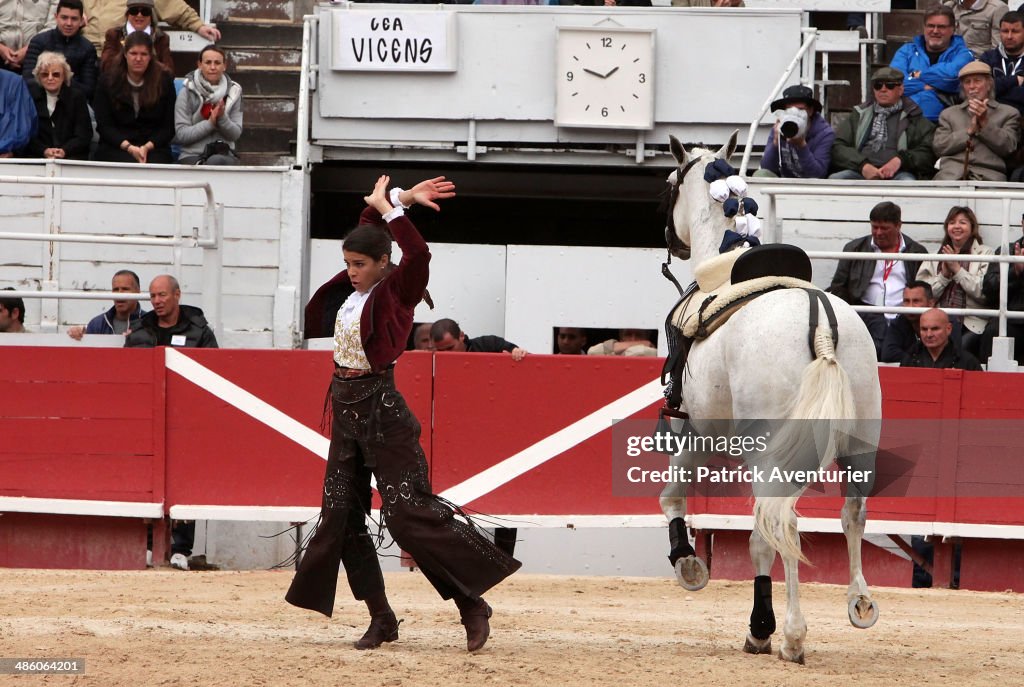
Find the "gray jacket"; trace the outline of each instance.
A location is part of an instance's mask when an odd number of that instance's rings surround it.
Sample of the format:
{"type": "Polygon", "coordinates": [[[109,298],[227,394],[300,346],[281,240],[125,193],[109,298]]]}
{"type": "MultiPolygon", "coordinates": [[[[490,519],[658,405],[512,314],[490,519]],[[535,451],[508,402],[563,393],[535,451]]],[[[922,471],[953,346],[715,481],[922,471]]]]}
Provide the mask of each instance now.
{"type": "Polygon", "coordinates": [[[192,80],[194,71],[186,77],[183,85],[177,96],[175,108],[175,135],[173,143],[180,145],[180,157],[201,155],[206,145],[217,140],[223,140],[233,148],[235,143],[241,135],[243,118],[242,109],[242,88],[225,74],[221,77],[228,80],[225,112],[214,125],[202,116],[203,99],[196,90],[192,80]]]}

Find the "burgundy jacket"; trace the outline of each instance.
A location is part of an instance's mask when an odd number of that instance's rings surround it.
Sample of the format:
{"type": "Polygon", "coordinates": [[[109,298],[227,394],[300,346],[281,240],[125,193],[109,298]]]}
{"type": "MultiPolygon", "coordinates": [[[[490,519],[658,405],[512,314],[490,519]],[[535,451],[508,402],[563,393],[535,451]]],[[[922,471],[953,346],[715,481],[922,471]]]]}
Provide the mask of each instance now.
{"type": "MultiPolygon", "coordinates": [[[[404,254],[401,261],[372,291],[362,311],[360,322],[360,331],[363,348],[373,371],[383,370],[404,351],[412,326],[414,309],[423,297],[429,277],[430,252],[426,243],[415,227],[405,215],[390,221],[388,228],[404,254]]],[[[337,313],[343,303],[354,290],[345,269],[322,285],[311,298],[305,309],[305,339],[333,336],[337,313]]],[[[360,224],[382,224],[382,217],[375,209],[368,207],[361,213],[360,224]]]]}

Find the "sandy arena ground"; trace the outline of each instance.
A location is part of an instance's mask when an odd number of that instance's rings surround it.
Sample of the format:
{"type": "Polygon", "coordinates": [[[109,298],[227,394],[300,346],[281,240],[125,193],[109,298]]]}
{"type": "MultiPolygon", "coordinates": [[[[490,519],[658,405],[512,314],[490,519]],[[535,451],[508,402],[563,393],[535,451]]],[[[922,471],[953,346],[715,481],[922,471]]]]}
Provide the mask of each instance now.
{"type": "MultiPolygon", "coordinates": [[[[365,610],[347,597],[341,598],[333,620],[289,607],[282,598],[292,575],[288,572],[179,572],[163,569],[138,572],[0,570],[0,658],[85,658],[85,676],[0,676],[1,685],[200,685],[204,687],[254,685],[432,686],[437,685],[556,687],[562,685],[828,686],[918,686],[928,683],[995,686],[1024,684],[1024,595],[940,590],[874,589],[882,613],[878,624],[868,631],[855,630],[847,620],[842,586],[803,584],[802,604],[809,626],[806,666],[786,664],[770,656],[750,656],[740,652],[750,607],[751,584],[713,581],[704,591],[689,594],[667,579],[516,575],[487,596],[495,609],[490,642],[477,656],[465,652],[465,637],[452,604],[440,601],[419,573],[392,573],[387,579],[394,608],[404,620],[399,641],[376,651],[357,652],[350,645],[366,628],[365,610]]],[[[774,598],[781,628],[784,601],[782,584],[775,584],[774,598]]]]}

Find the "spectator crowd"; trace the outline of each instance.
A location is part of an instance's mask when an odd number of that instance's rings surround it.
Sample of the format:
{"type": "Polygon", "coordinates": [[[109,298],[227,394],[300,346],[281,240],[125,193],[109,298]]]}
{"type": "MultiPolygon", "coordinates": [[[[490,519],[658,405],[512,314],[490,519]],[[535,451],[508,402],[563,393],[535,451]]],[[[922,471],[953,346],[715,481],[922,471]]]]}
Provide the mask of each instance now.
{"type": "Polygon", "coordinates": [[[184,0],[7,0],[0,9],[0,157],[92,160],[131,163],[168,163],[216,165],[239,164],[234,147],[242,132],[242,89],[226,72],[229,56],[213,42],[201,48],[195,68],[176,82],[168,35],[157,25],[160,19],[179,29],[194,31],[210,42],[221,38],[216,28],[202,21],[184,0]]]}

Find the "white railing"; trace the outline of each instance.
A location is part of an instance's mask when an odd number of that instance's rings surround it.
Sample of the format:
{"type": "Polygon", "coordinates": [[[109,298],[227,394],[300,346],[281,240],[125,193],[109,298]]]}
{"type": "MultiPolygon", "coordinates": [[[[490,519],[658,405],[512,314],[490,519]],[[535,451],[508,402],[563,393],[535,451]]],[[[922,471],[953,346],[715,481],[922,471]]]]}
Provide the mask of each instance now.
{"type": "Polygon", "coordinates": [[[319,65],[312,60],[314,46],[313,40],[317,34],[316,28],[319,22],[318,15],[303,15],[303,30],[300,69],[300,88],[298,98],[297,111],[296,154],[295,168],[305,170],[308,164],[310,119],[309,108],[310,100],[315,81],[318,77],[319,65]]]}
{"type": "MultiPolygon", "coordinates": [[[[202,309],[216,336],[221,337],[222,264],[221,245],[222,207],[216,204],[212,188],[209,183],[202,181],[141,181],[135,180],[16,176],[0,176],[0,184],[20,184],[52,186],[86,186],[104,188],[152,188],[173,190],[174,199],[173,237],[127,236],[63,233],[59,222],[47,221],[54,213],[48,210],[43,218],[51,231],[38,233],[26,232],[1,232],[0,239],[49,243],[119,244],[124,245],[165,246],[173,250],[172,270],[180,278],[183,248],[203,248],[202,309]],[[182,191],[195,188],[204,192],[205,198],[201,226],[192,228],[190,235],[182,235],[182,191]]],[[[42,290],[26,290],[4,291],[5,295],[12,297],[48,299],[147,300],[149,294],[130,294],[105,291],[83,291],[63,290],[59,288],[59,255],[49,265],[43,264],[42,290]]],[[[40,316],[43,329],[57,329],[57,313],[55,308],[40,316]]],[[[59,206],[63,199],[55,199],[59,206]]]]}
{"type": "Polygon", "coordinates": [[[803,40],[802,44],[779,79],[774,85],[766,99],[751,122],[748,132],[741,165],[739,175],[746,176],[752,152],[752,148],[758,128],[763,117],[769,110],[772,101],[776,99],[777,94],[789,80],[794,70],[801,62],[805,55],[809,52],[811,56],[810,61],[811,77],[813,77],[814,62],[813,58],[814,54],[813,47],[817,38],[817,29],[811,27],[801,28],[803,40]]]}
{"type": "MultiPolygon", "coordinates": [[[[884,187],[854,187],[850,185],[827,185],[805,186],[765,186],[759,189],[768,199],[765,217],[766,240],[776,243],[784,242],[782,225],[777,212],[777,196],[867,197],[879,200],[886,198],[917,198],[989,200],[1002,200],[1002,214],[999,245],[1004,248],[1009,245],[1011,201],[1024,201],[1024,191],[999,190],[991,191],[953,187],[946,189],[915,189],[896,185],[884,187]]],[[[1006,323],[1008,319],[1024,319],[1024,312],[1011,312],[1007,310],[1008,279],[1009,265],[1024,263],[1024,256],[1006,255],[959,255],[825,251],[806,251],[810,259],[861,260],[884,260],[999,263],[999,309],[951,308],[943,310],[954,315],[973,315],[985,317],[998,316],[998,336],[993,345],[993,356],[988,369],[1016,369],[1016,363],[1012,359],[1012,340],[1006,339],[1006,323]]],[[[921,313],[924,309],[881,306],[857,305],[853,308],[859,312],[892,313],[921,313]]]]}

